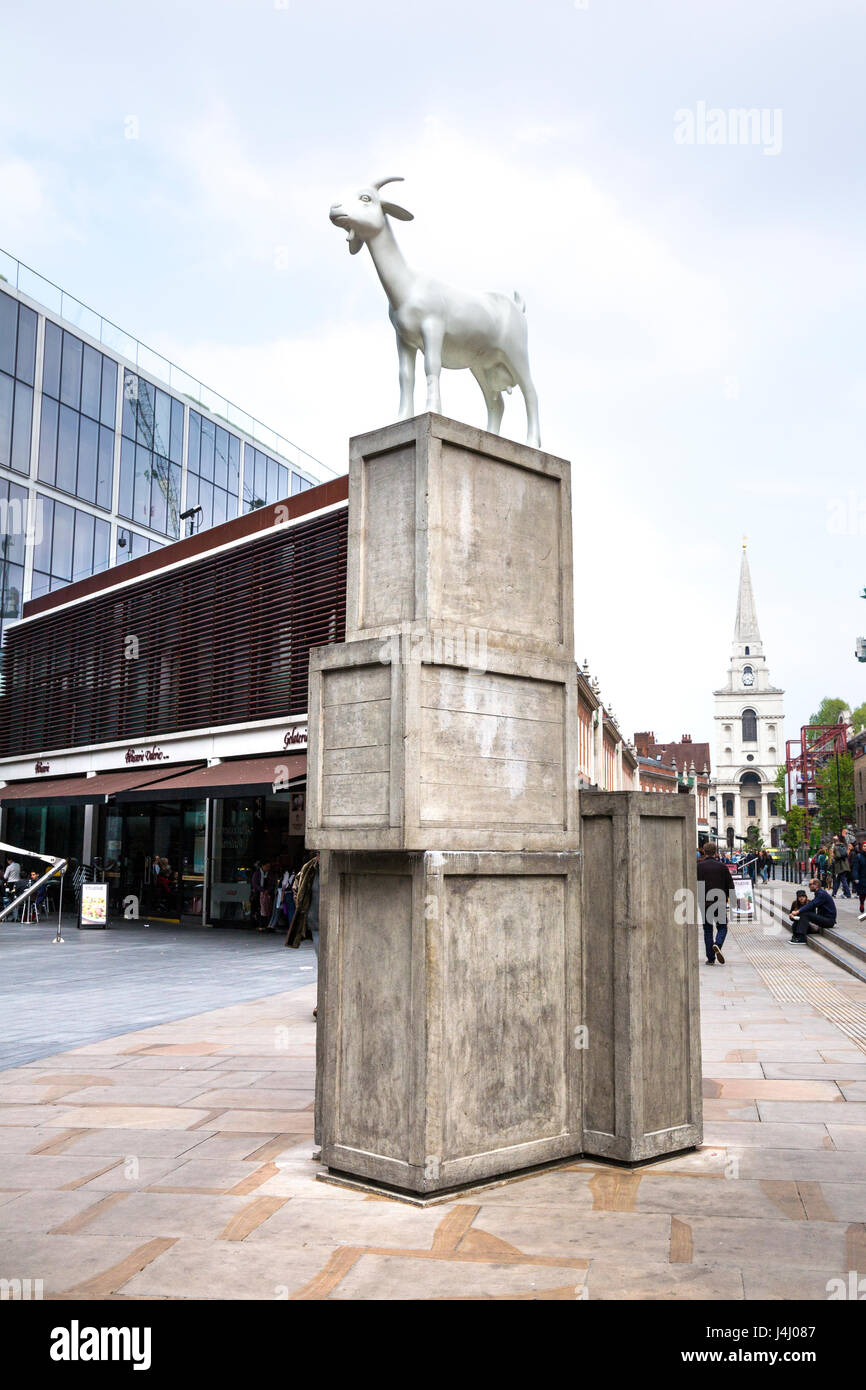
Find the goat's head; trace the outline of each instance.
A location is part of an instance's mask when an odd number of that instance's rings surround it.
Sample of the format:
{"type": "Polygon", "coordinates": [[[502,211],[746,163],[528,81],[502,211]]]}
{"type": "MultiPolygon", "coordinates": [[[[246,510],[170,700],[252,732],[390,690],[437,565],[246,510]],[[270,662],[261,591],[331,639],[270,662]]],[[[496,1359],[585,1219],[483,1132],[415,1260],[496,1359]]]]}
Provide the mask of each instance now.
{"type": "Polygon", "coordinates": [[[413,220],[413,215],[400,206],[380,198],[379,191],[385,184],[396,181],[403,181],[401,176],[390,176],[362,188],[339,203],[335,203],[330,210],[330,219],[333,224],[346,230],[350,254],[356,254],[364,243],[376,236],[384,228],[386,215],[403,220],[413,220]]]}

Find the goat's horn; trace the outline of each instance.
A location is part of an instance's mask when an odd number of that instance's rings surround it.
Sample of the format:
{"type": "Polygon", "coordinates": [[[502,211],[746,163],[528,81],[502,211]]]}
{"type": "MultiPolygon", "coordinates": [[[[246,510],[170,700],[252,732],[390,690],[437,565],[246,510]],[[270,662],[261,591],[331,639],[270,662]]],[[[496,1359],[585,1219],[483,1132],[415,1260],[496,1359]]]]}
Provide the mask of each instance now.
{"type": "Polygon", "coordinates": [[[388,183],[398,181],[405,181],[403,176],[389,176],[385,178],[377,181],[372,184],[372,187],[379,190],[388,183]]]}

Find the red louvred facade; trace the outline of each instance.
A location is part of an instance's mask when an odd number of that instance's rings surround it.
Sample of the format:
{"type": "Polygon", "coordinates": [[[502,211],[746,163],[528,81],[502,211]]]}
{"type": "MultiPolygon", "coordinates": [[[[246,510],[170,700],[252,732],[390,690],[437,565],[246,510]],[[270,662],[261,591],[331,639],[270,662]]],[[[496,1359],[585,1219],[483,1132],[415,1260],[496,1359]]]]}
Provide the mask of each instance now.
{"type": "MultiPolygon", "coordinates": [[[[124,741],[305,713],[307,706],[307,671],[310,646],[345,640],[347,508],[341,507],[290,526],[280,526],[233,548],[198,559],[35,618],[8,631],[4,647],[3,690],[0,700],[0,756],[9,757],[120,740],[124,741]]],[[[120,569],[116,582],[128,578],[120,569]]]]}

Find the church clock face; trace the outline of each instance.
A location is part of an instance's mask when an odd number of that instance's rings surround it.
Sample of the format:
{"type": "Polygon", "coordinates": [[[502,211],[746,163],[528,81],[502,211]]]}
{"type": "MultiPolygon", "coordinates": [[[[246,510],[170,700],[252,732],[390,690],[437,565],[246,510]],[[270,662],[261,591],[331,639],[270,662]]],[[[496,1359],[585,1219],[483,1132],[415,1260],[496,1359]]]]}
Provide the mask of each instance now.
{"type": "Polygon", "coordinates": [[[754,675],[751,668],[748,667],[744,669],[742,676],[742,681],[743,685],[749,687],[754,684],[754,675]]]}

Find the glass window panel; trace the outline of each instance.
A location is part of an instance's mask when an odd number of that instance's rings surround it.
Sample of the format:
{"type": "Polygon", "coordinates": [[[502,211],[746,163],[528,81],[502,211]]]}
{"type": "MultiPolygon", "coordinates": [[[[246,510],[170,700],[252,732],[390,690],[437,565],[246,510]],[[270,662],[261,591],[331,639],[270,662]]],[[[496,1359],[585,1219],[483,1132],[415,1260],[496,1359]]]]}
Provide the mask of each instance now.
{"type": "Polygon", "coordinates": [[[292,474],[291,495],[296,495],[302,491],[302,480],[299,475],[293,472],[292,474]]]}
{"type": "Polygon", "coordinates": [[[118,511],[120,515],[131,519],[133,514],[134,477],[135,465],[135,447],[129,439],[121,438],[120,479],[118,503],[118,511]]]}
{"type": "Polygon", "coordinates": [[[46,573],[50,572],[54,503],[53,499],[37,496],[37,524],[34,549],[34,569],[46,573]]]}
{"type": "Polygon", "coordinates": [[[78,409],[80,405],[83,343],[73,335],[64,331],[63,338],[60,399],[63,404],[78,409]]]}
{"type": "Polygon", "coordinates": [[[201,442],[199,471],[202,478],[213,481],[214,471],[214,423],[202,416],[201,427],[201,442]]]}
{"type": "Polygon", "coordinates": [[[7,619],[14,619],[20,617],[22,605],[24,574],[23,566],[10,564],[3,567],[5,574],[0,571],[0,579],[4,580],[0,617],[7,619]]]}
{"type": "Polygon", "coordinates": [[[35,380],[35,362],[37,319],[36,313],[24,305],[19,305],[19,320],[16,375],[32,387],[35,380]]]}
{"type": "Polygon", "coordinates": [[[213,520],[213,485],[202,478],[200,486],[199,503],[202,507],[201,530],[211,527],[213,520]]]}
{"type": "Polygon", "coordinates": [[[229,435],[229,444],[228,488],[237,500],[239,482],[240,446],[240,440],[233,435],[229,435]]]}
{"type": "Polygon", "coordinates": [[[134,440],[136,431],[136,408],[138,396],[138,377],[129,372],[124,373],[122,412],[122,433],[127,437],[134,440]]]}
{"type": "Polygon", "coordinates": [[[154,454],[153,461],[153,477],[151,491],[151,513],[150,524],[155,530],[166,531],[167,503],[167,495],[169,487],[168,466],[168,461],[154,454]]]}
{"type": "Polygon", "coordinates": [[[171,426],[171,396],[158,388],[155,392],[154,417],[154,439],[153,448],[155,453],[167,457],[169,453],[171,426]]]}
{"type": "Polygon", "coordinates": [[[218,525],[226,520],[226,492],[221,488],[215,488],[213,498],[213,524],[218,525]]]}
{"type": "Polygon", "coordinates": [[[62,589],[68,581],[60,576],[52,576],[49,583],[49,587],[52,592],[62,589]]]}
{"type": "Polygon", "coordinates": [[[116,420],[117,364],[103,355],[102,362],[101,410],[100,418],[103,425],[114,429],[116,420]]]}
{"type": "Polygon", "coordinates": [[[112,503],[113,476],[114,436],[113,431],[104,427],[100,427],[99,432],[96,504],[110,511],[112,503]]]}
{"type": "Polygon", "coordinates": [[[99,427],[96,422],[83,414],[80,419],[77,486],[76,495],[82,499],[92,503],[96,501],[98,441],[99,427]]]}
{"type": "Polygon", "coordinates": [[[54,323],[46,319],[45,328],[45,342],[44,346],[42,391],[59,400],[60,388],[60,364],[62,341],[62,330],[54,323]]]}
{"type": "Polygon", "coordinates": [[[224,489],[227,485],[228,473],[228,432],[221,427],[217,426],[215,434],[214,473],[214,483],[216,487],[224,489]]]}
{"type": "Polygon", "coordinates": [[[169,487],[167,521],[167,532],[175,538],[180,534],[180,507],[182,472],[181,467],[176,464],[171,464],[169,474],[169,487]]]}
{"type": "Polygon", "coordinates": [[[236,493],[230,492],[226,494],[226,519],[234,519],[238,514],[238,499],[236,493]]]}
{"type": "MultiPolygon", "coordinates": [[[[25,557],[25,534],[31,543],[38,537],[39,515],[30,511],[27,490],[9,482],[8,487],[8,498],[10,505],[3,542],[6,547],[2,553],[8,562],[23,564],[25,557]]],[[[0,479],[0,499],[5,496],[6,486],[0,479]]]]}
{"type": "Polygon", "coordinates": [[[94,539],[93,573],[100,573],[109,567],[110,523],[95,518],[94,539]]]}
{"type": "Polygon", "coordinates": [[[73,535],[75,515],[75,508],[55,501],[51,570],[52,576],[57,577],[67,582],[71,581],[73,558],[73,535]]]}
{"type": "Polygon", "coordinates": [[[61,405],[59,415],[56,484],[60,489],[74,494],[76,489],[79,414],[67,406],[61,405]]]}
{"type": "Polygon", "coordinates": [[[14,379],[4,373],[0,373],[0,465],[9,466],[11,455],[11,440],[14,390],[14,379]]]}
{"type": "Polygon", "coordinates": [[[199,480],[198,475],[188,471],[187,478],[187,486],[186,509],[197,506],[199,499],[199,480]]]}
{"type": "Polygon", "coordinates": [[[141,446],[137,446],[135,456],[135,479],[134,492],[133,519],[145,526],[150,525],[151,505],[150,499],[151,483],[152,459],[150,452],[141,446]]]}
{"type": "Polygon", "coordinates": [[[44,573],[34,571],[31,583],[31,597],[35,598],[43,595],[49,591],[50,585],[50,577],[44,573]]]}
{"type": "Polygon", "coordinates": [[[267,490],[265,496],[265,500],[270,503],[277,501],[280,495],[279,488],[279,466],[275,460],[268,458],[267,463],[267,490]]]}
{"type": "Polygon", "coordinates": [[[153,447],[154,413],[154,396],[155,388],[142,378],[138,377],[138,386],[136,421],[136,443],[144,445],[149,449],[153,447]]]}
{"type": "Polygon", "coordinates": [[[278,469],[278,485],[277,496],[274,500],[280,500],[289,496],[290,491],[289,476],[290,478],[289,470],[285,467],[279,464],[278,469]]]}
{"type": "Polygon", "coordinates": [[[88,577],[93,571],[93,550],[94,518],[88,513],[76,508],[75,514],[72,581],[88,577]]]}
{"type": "Polygon", "coordinates": [[[119,528],[117,533],[116,554],[116,562],[118,564],[131,558],[131,532],[124,528],[119,528]]]}
{"type": "Polygon", "coordinates": [[[12,375],[15,369],[18,309],[17,301],[7,294],[0,292],[0,369],[12,375]]]}
{"type": "Polygon", "coordinates": [[[267,461],[261,451],[255,450],[255,467],[253,497],[253,503],[255,507],[261,506],[266,499],[267,483],[267,461]]]}
{"type": "Polygon", "coordinates": [[[81,395],[81,410],[93,419],[98,420],[99,416],[101,381],[101,354],[85,343],[83,350],[81,395]]]}
{"type": "Polygon", "coordinates": [[[39,479],[53,485],[55,481],[58,410],[57,402],[43,395],[41,415],[38,472],[39,479]]]}
{"type": "Polygon", "coordinates": [[[196,411],[190,410],[188,447],[187,456],[189,469],[197,475],[199,471],[201,417],[196,411]]]}
{"type": "Polygon", "coordinates": [[[30,470],[31,435],[32,419],[33,389],[19,381],[15,388],[15,406],[11,452],[11,467],[21,473],[29,474],[30,470]]]}
{"type": "Polygon", "coordinates": [[[169,455],[173,463],[182,464],[183,458],[183,404],[172,397],[171,404],[171,423],[169,455]]]}

